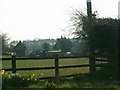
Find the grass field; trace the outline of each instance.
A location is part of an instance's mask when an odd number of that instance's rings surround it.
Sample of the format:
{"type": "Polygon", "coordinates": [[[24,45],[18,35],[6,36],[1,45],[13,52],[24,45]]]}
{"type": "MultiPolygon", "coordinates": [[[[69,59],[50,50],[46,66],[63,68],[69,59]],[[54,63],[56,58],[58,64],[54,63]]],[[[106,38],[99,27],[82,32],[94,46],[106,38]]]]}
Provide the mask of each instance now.
{"type": "MultiPolygon", "coordinates": [[[[22,68],[37,67],[47,67],[54,66],[54,59],[45,59],[43,60],[18,60],[16,66],[18,68],[22,68]]],[[[54,76],[54,69],[52,70],[34,70],[22,71],[18,71],[18,73],[24,76],[26,76],[30,75],[35,74],[36,77],[41,77],[54,76]]],[[[74,58],[71,58],[67,59],[59,59],[59,66],[66,66],[75,65],[79,65],[88,64],[88,59],[86,58],[76,58],[72,59],[74,58]]],[[[62,75],[69,75],[74,74],[87,73],[89,72],[89,68],[88,67],[84,67],[82,68],[74,68],[60,69],[59,72],[60,70],[59,74],[62,75]]],[[[3,69],[7,68],[11,68],[11,61],[2,61],[2,67],[3,69]]]]}
{"type": "Polygon", "coordinates": [[[0,58],[11,58],[11,55],[0,55],[0,58]]]}

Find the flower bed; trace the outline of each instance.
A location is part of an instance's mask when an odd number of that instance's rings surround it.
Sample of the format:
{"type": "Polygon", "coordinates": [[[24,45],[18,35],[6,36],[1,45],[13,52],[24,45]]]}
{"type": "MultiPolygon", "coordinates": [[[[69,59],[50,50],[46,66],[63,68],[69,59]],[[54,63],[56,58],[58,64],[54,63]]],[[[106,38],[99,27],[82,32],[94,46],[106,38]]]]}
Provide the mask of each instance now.
{"type": "Polygon", "coordinates": [[[38,79],[34,77],[36,75],[34,74],[30,76],[24,77],[17,73],[13,74],[14,73],[8,73],[3,70],[2,70],[1,74],[2,72],[2,87],[4,88],[8,87],[7,88],[11,87],[15,88],[14,87],[20,88],[18,87],[26,87],[30,85],[36,84],[38,81],[38,79]]]}

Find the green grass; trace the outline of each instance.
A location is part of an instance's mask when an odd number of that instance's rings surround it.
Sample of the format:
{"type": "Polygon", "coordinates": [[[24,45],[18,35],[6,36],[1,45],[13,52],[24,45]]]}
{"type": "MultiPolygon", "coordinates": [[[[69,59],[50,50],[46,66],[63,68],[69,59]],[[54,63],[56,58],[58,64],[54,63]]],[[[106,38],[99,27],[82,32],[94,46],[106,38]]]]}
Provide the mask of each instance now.
{"type": "MultiPolygon", "coordinates": [[[[37,67],[49,67],[54,66],[54,59],[45,59],[43,60],[18,60],[16,66],[18,68],[22,68],[37,67]]],[[[19,71],[17,72],[24,76],[31,75],[34,73],[36,77],[41,77],[54,76],[54,69],[52,70],[35,70],[23,71],[19,71]]],[[[67,59],[60,59],[59,62],[59,66],[64,66],[77,65],[88,64],[88,59],[86,58],[78,58],[74,59],[76,58],[72,59],[74,58],[71,58],[67,59]]],[[[84,73],[88,73],[89,70],[88,67],[84,67],[82,68],[77,68],[61,69],[59,71],[60,75],[68,75],[75,74],[84,73]]],[[[2,67],[3,69],[7,68],[11,68],[12,67],[11,65],[11,61],[2,61],[2,67]]]]}
{"type": "Polygon", "coordinates": [[[11,55],[0,55],[0,58],[11,58],[11,55]]]}
{"type": "Polygon", "coordinates": [[[67,89],[71,88],[75,88],[73,89],[78,88],[81,90],[85,89],[86,90],[90,90],[88,89],[95,90],[103,90],[101,89],[106,90],[112,90],[110,89],[115,90],[120,90],[120,82],[108,80],[102,81],[93,81],[95,82],[91,81],[80,81],[72,79],[70,80],[62,81],[58,82],[50,81],[45,81],[45,80],[40,82],[39,84],[34,84],[36,85],[27,86],[30,88],[69,88],[67,89]]]}

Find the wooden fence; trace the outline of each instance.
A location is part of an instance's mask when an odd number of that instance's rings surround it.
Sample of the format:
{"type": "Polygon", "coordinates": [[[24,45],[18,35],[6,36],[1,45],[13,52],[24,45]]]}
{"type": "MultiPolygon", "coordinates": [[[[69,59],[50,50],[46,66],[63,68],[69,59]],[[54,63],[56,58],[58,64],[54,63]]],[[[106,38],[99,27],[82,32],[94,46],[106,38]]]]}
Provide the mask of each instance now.
{"type": "MultiPolygon", "coordinates": [[[[55,71],[55,78],[58,78],[59,76],[59,69],[64,68],[71,68],[86,67],[90,67],[90,65],[88,64],[81,65],[77,65],[63,66],[59,66],[59,59],[63,59],[67,58],[65,59],[70,58],[88,58],[88,56],[79,56],[65,57],[58,57],[58,55],[56,55],[53,57],[39,58],[15,58],[17,57],[13,55],[11,58],[2,58],[2,60],[12,60],[12,68],[7,68],[3,70],[8,71],[12,71],[12,73],[16,73],[16,71],[23,70],[47,70],[54,69],[55,71]],[[16,68],[16,60],[43,60],[44,59],[54,59],[54,65],[56,66],[52,67],[38,67],[24,68],[16,68]]],[[[102,62],[106,62],[107,60],[96,59],[96,61],[100,61],[101,63],[101,64],[96,64],[95,66],[97,67],[101,67],[106,66],[106,64],[102,64],[102,63],[102,62]]]]}

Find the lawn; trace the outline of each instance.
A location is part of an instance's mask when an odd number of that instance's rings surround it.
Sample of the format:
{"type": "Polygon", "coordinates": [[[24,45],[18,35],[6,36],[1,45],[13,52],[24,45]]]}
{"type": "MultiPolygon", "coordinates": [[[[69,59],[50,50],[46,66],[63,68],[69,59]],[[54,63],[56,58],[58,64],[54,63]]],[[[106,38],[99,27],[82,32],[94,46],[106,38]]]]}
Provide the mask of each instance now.
{"type": "MultiPolygon", "coordinates": [[[[43,60],[18,60],[16,66],[18,68],[22,68],[37,67],[49,67],[54,66],[54,59],[45,59],[43,60]]],[[[67,59],[59,59],[59,66],[66,66],[75,65],[79,65],[88,64],[88,59],[86,58],[69,58],[67,59]]],[[[39,70],[23,71],[17,71],[18,73],[24,76],[26,76],[30,75],[35,74],[36,77],[45,77],[54,76],[54,69],[52,70],[39,70]]],[[[59,72],[60,70],[59,74],[62,75],[69,75],[74,74],[87,73],[89,72],[89,68],[87,67],[83,67],[81,68],[74,68],[60,69],[59,72]]],[[[5,61],[7,60],[3,61],[2,62],[2,67],[3,69],[7,68],[11,68],[12,67],[11,65],[11,61],[5,61]]]]}
{"type": "Polygon", "coordinates": [[[11,55],[0,55],[0,58],[11,58],[11,55]]]}

